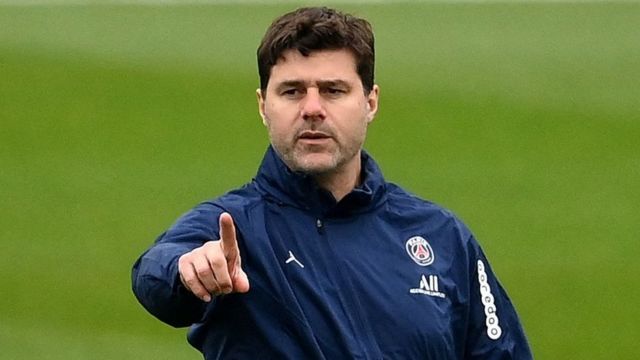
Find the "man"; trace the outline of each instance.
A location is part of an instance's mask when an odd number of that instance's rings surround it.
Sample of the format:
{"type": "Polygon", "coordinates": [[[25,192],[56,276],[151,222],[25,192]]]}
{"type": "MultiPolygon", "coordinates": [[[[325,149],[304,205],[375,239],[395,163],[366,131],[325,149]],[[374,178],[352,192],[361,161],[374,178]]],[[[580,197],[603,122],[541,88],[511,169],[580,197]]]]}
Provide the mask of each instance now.
{"type": "Polygon", "coordinates": [[[384,181],[376,162],[362,149],[368,125],[377,113],[379,89],[374,83],[374,40],[369,22],[326,8],[303,8],[277,18],[267,31],[257,52],[261,87],[257,92],[260,116],[268,130],[271,144],[253,182],[211,201],[200,204],[177,221],[133,266],[133,291],[147,310],[163,321],[176,327],[191,326],[188,341],[210,359],[531,359],[530,351],[515,311],[470,231],[449,212],[384,181]]]}

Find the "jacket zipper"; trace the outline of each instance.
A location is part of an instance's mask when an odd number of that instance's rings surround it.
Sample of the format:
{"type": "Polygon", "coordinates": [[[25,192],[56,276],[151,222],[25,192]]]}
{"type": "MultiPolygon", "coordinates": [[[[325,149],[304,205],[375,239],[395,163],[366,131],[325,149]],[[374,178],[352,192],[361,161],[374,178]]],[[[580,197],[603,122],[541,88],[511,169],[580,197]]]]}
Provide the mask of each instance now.
{"type": "MultiPolygon", "coordinates": [[[[361,353],[366,360],[370,358],[371,337],[368,330],[364,330],[364,334],[358,331],[359,327],[365,328],[362,318],[363,317],[361,313],[351,313],[351,316],[347,316],[350,326],[352,335],[356,343],[360,348],[361,353]],[[366,339],[362,339],[363,334],[366,339]]],[[[330,256],[335,256],[335,252],[332,247],[326,233],[326,225],[324,220],[318,217],[316,220],[316,228],[318,232],[322,237],[329,251],[330,256]]],[[[335,269],[338,273],[336,286],[340,287],[349,285],[346,282],[346,278],[339,264],[335,264],[335,269]]],[[[355,307],[356,303],[350,294],[345,293],[344,303],[346,306],[355,307]]]]}

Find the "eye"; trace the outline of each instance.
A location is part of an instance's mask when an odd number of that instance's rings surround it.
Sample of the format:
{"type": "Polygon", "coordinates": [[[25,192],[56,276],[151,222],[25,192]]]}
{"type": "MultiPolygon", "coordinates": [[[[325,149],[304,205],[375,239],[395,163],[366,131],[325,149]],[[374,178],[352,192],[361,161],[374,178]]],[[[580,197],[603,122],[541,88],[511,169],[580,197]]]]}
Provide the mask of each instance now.
{"type": "Polygon", "coordinates": [[[290,98],[294,98],[299,97],[302,93],[302,91],[300,89],[296,88],[288,88],[283,90],[282,90],[280,94],[282,96],[290,98]]]}
{"type": "Polygon", "coordinates": [[[338,87],[329,87],[324,89],[324,92],[330,96],[334,97],[338,97],[346,93],[347,92],[343,89],[338,87]]]}

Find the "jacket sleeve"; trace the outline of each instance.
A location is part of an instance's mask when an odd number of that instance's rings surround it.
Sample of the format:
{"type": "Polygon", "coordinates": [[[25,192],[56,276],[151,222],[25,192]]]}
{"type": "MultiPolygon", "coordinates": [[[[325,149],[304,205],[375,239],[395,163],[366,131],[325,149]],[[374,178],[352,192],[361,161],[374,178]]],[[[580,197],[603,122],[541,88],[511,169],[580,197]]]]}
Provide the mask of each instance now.
{"type": "Polygon", "coordinates": [[[515,309],[506,292],[499,283],[488,262],[482,250],[472,235],[468,244],[470,283],[470,296],[469,323],[467,331],[466,352],[465,359],[472,360],[505,360],[509,359],[522,360],[528,360],[533,358],[524,332],[515,309]]]}
{"type": "Polygon", "coordinates": [[[153,315],[162,321],[174,327],[185,327],[201,320],[208,305],[213,304],[215,299],[209,304],[202,301],[195,296],[182,285],[178,275],[178,260],[180,256],[204,244],[205,242],[219,238],[218,219],[223,210],[212,203],[203,203],[184,215],[154,242],[155,243],[139,257],[132,268],[132,289],[139,302],[153,315]]]}

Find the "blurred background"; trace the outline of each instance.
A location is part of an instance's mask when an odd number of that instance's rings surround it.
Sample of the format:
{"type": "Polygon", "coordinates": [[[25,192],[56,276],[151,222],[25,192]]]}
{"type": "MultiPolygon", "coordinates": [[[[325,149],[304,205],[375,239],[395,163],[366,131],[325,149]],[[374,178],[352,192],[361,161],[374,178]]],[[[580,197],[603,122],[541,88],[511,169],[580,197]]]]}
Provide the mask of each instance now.
{"type": "MultiPolygon", "coordinates": [[[[138,256],[181,214],[203,200],[217,196],[252,179],[268,142],[257,111],[254,91],[258,86],[254,52],[272,18],[302,3],[181,1],[0,0],[0,359],[200,359],[185,341],[186,330],[169,328],[146,313],[130,291],[130,267],[138,256]]],[[[371,20],[377,37],[377,81],[382,88],[380,113],[372,125],[366,147],[379,160],[387,179],[455,211],[473,230],[518,309],[537,359],[635,359],[639,357],[640,247],[640,3],[621,1],[431,1],[325,2],[371,20]]]]}

